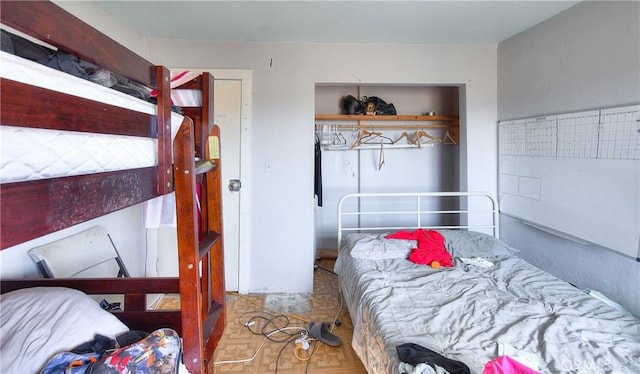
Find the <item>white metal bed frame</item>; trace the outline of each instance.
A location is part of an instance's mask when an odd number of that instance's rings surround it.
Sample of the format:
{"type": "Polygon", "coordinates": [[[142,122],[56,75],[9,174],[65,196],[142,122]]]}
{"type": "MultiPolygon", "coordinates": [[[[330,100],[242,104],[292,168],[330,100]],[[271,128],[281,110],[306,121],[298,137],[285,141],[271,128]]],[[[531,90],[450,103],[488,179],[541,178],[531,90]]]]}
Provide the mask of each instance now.
{"type": "Polygon", "coordinates": [[[494,237],[499,238],[499,210],[498,203],[494,196],[486,192],[419,192],[415,193],[359,193],[347,194],[340,199],[337,206],[338,248],[341,246],[343,233],[365,231],[369,232],[376,231],[393,231],[423,228],[428,229],[464,229],[474,231],[478,229],[484,230],[491,229],[494,237]],[[490,203],[492,209],[464,209],[460,208],[451,210],[435,210],[423,209],[424,198],[438,199],[442,197],[449,197],[458,198],[459,203],[462,198],[467,198],[467,203],[458,206],[469,205],[468,199],[476,199],[481,202],[490,203]],[[410,198],[415,197],[415,208],[411,210],[393,211],[360,211],[361,202],[365,199],[377,199],[410,198]],[[459,225],[422,225],[424,215],[436,216],[453,215],[457,215],[459,221],[473,214],[479,214],[490,215],[490,223],[486,223],[459,225]],[[415,226],[384,226],[362,227],[360,217],[368,216],[411,215],[415,215],[415,226]],[[354,216],[358,217],[356,226],[345,225],[343,218],[348,216],[354,216]],[[357,210],[350,210],[345,206],[345,202],[358,199],[357,210]]]}

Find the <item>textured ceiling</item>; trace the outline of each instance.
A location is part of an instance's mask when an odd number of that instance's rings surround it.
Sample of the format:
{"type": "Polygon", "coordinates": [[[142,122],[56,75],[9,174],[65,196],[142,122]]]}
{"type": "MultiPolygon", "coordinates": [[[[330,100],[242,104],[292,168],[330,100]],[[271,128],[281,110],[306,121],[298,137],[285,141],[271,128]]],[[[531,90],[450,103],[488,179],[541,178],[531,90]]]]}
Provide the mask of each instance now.
{"type": "Polygon", "coordinates": [[[145,38],[180,39],[227,41],[315,42],[395,43],[408,44],[496,44],[549,18],[578,3],[578,1],[306,1],[95,1],[100,7],[145,38]]]}

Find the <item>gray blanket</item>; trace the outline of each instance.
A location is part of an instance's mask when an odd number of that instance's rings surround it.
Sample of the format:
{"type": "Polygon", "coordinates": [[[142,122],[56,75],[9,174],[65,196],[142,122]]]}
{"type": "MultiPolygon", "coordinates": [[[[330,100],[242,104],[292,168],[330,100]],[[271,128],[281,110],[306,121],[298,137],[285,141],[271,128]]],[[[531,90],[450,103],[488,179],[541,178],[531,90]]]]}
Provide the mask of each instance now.
{"type": "Polygon", "coordinates": [[[397,373],[399,364],[395,347],[404,343],[416,343],[469,366],[472,373],[481,373],[485,364],[501,354],[515,357],[544,373],[640,373],[640,320],[586,293],[514,256],[489,257],[494,266],[488,268],[463,264],[456,259],[456,267],[434,270],[427,266],[414,264],[399,256],[377,259],[352,257],[349,248],[341,248],[335,267],[346,303],[354,324],[353,347],[370,373],[397,373]]]}

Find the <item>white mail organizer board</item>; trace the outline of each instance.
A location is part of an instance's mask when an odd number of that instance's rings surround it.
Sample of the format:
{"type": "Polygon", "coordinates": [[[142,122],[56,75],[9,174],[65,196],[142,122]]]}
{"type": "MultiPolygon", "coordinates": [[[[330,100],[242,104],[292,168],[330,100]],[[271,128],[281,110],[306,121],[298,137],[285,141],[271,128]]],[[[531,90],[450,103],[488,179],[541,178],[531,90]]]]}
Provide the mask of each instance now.
{"type": "Polygon", "coordinates": [[[501,212],[545,228],[606,247],[636,259],[640,258],[640,105],[619,107],[498,122],[499,144],[499,193],[501,212]]]}

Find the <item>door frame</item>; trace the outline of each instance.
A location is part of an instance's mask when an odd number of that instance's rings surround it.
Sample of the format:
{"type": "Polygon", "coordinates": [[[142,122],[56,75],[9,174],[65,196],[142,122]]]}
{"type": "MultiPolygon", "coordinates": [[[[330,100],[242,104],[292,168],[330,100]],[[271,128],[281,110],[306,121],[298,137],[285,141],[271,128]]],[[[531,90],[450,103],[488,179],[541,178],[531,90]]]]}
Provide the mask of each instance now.
{"type": "MultiPolygon", "coordinates": [[[[213,75],[214,79],[227,80],[241,80],[241,86],[240,163],[240,179],[242,184],[240,198],[238,252],[238,292],[246,295],[249,291],[249,280],[250,270],[249,256],[251,245],[251,235],[242,235],[242,233],[250,233],[250,221],[251,212],[250,207],[251,185],[251,148],[250,133],[252,125],[252,70],[246,69],[221,69],[207,68],[203,69],[193,68],[173,68],[170,70],[181,70],[201,73],[208,72],[213,75]]],[[[224,134],[222,134],[222,141],[224,141],[224,134]]],[[[214,108],[214,119],[215,117],[215,106],[214,108]]],[[[222,185],[226,185],[225,180],[222,185]]],[[[224,154],[222,158],[224,161],[224,154]]]]}

